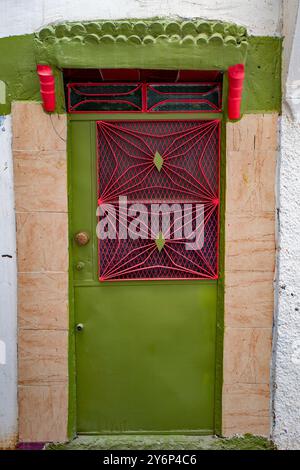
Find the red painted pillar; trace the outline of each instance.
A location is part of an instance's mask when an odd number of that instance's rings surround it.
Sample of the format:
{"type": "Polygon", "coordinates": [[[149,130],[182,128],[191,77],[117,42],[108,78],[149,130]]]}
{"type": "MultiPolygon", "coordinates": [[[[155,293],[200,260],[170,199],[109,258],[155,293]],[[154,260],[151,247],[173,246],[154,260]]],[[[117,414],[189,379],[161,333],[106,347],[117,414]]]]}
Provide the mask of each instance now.
{"type": "Polygon", "coordinates": [[[229,67],[228,70],[229,89],[228,98],[228,115],[229,119],[240,119],[240,112],[242,97],[243,86],[245,74],[245,69],[244,64],[238,64],[229,67]]]}
{"type": "Polygon", "coordinates": [[[41,97],[42,97],[44,110],[48,112],[53,112],[55,109],[56,100],[55,99],[55,79],[51,67],[47,65],[37,64],[37,72],[39,76],[41,97]]]}

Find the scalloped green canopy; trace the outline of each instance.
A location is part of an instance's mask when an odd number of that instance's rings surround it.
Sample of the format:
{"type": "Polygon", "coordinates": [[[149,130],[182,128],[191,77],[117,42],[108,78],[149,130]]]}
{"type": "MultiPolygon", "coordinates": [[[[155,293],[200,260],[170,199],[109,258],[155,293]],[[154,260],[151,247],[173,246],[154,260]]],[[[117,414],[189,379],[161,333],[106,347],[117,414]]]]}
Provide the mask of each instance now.
{"type": "Polygon", "coordinates": [[[204,43],[210,43],[208,42],[231,44],[238,46],[243,43],[247,43],[247,32],[245,27],[229,23],[203,20],[193,21],[157,20],[136,20],[98,21],[78,23],[63,23],[56,25],[50,25],[42,29],[35,35],[37,40],[41,42],[51,42],[56,41],[61,42],[67,39],[71,40],[76,38],[76,42],[97,43],[131,42],[135,44],[142,44],[155,43],[160,40],[169,39],[173,42],[204,43]]]}
{"type": "Polygon", "coordinates": [[[247,32],[244,27],[224,22],[197,20],[186,21],[155,19],[153,20],[139,20],[97,21],[78,23],[65,23],[47,26],[35,35],[35,42],[36,52],[39,62],[56,65],[60,67],[101,68],[165,68],[215,69],[222,70],[235,63],[244,63],[248,44],[247,32]]]}

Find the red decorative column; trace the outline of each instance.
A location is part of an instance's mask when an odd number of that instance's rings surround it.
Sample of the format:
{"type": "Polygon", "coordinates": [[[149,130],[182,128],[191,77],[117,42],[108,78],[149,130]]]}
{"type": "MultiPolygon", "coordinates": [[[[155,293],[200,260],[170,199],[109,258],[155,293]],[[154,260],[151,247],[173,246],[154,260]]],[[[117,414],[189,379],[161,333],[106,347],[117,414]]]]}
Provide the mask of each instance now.
{"type": "Polygon", "coordinates": [[[244,64],[238,64],[229,67],[228,70],[229,89],[228,98],[228,115],[229,119],[240,119],[240,112],[242,97],[243,86],[245,75],[245,69],[244,64]]]}
{"type": "Polygon", "coordinates": [[[44,110],[48,112],[53,112],[55,109],[56,100],[55,99],[55,79],[51,67],[47,65],[37,64],[37,72],[39,76],[41,97],[42,97],[44,110]]]}

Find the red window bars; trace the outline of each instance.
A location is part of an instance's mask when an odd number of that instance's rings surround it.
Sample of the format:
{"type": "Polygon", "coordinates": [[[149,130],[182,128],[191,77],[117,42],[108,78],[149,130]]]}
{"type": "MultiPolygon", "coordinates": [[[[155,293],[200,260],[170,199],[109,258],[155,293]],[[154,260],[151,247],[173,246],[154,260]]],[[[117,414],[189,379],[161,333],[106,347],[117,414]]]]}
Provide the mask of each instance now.
{"type": "Polygon", "coordinates": [[[101,121],[97,121],[98,167],[98,204],[104,210],[99,219],[105,214],[109,225],[116,228],[116,234],[114,238],[99,239],[99,277],[101,281],[141,280],[156,279],[214,279],[218,278],[219,174],[219,138],[220,126],[218,120],[200,121],[101,121]],[[191,250],[186,248],[190,240],[185,234],[184,227],[189,221],[196,229],[197,207],[202,207],[203,216],[201,224],[197,226],[197,236],[204,235],[202,249],[191,250]],[[160,222],[172,206],[169,231],[165,234],[160,222]],[[158,226],[150,223],[151,217],[161,216],[158,226]],[[123,204],[119,203],[119,196],[128,198],[123,204]],[[136,211],[135,203],[142,203],[143,207],[136,211]],[[168,207],[152,205],[166,203],[168,207]],[[139,223],[135,218],[139,214],[139,223]]]}
{"type": "Polygon", "coordinates": [[[105,112],[198,112],[218,112],[221,108],[221,83],[68,83],[68,112],[72,113],[105,112]]]}

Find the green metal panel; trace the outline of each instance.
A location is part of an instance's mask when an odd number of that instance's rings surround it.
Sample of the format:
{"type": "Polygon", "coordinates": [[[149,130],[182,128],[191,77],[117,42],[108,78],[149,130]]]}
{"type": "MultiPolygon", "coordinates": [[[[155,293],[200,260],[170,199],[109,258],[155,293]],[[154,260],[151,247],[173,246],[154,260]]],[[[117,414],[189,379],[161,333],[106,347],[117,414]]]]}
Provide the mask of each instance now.
{"type": "Polygon", "coordinates": [[[70,207],[70,225],[71,265],[73,269],[74,309],[74,322],[84,324],[83,331],[75,333],[76,351],[76,397],[77,431],[83,433],[180,433],[213,434],[216,430],[215,416],[216,364],[216,344],[218,281],[161,281],[109,283],[99,283],[97,276],[96,203],[96,138],[95,121],[76,120],[69,121],[70,161],[69,178],[71,188],[70,207]],[[80,230],[87,230],[91,236],[91,242],[86,246],[78,248],[73,241],[73,234],[80,230]],[[84,268],[78,271],[76,267],[79,262],[84,263],[84,268]]]}
{"type": "Polygon", "coordinates": [[[90,287],[77,287],[75,291],[76,321],[84,324],[84,330],[77,334],[76,344],[77,358],[77,392],[78,432],[130,432],[200,431],[213,432],[214,424],[214,392],[216,285],[169,285],[140,283],[140,285],[124,286],[117,285],[90,287]]]}

